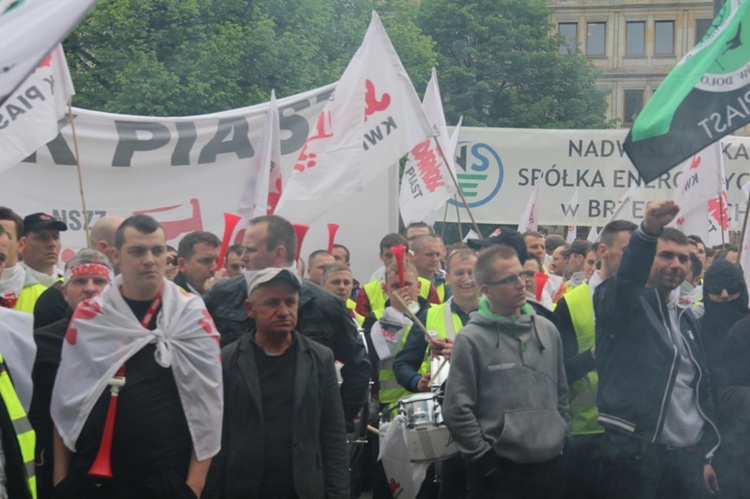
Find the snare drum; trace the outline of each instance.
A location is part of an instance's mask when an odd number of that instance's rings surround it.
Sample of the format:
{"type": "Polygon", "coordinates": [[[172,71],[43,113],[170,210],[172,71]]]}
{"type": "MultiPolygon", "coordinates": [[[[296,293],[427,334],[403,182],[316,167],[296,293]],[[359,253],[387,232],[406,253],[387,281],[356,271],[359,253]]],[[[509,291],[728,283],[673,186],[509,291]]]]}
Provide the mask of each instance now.
{"type": "Polygon", "coordinates": [[[442,423],[442,419],[438,420],[439,415],[439,407],[435,395],[431,393],[419,393],[399,400],[399,413],[405,416],[408,428],[412,428],[426,425],[431,426],[435,426],[442,423]]]}
{"type": "Polygon", "coordinates": [[[413,462],[431,462],[448,458],[457,455],[458,451],[447,428],[443,423],[440,405],[436,394],[431,393],[419,393],[406,398],[399,401],[399,412],[407,419],[407,445],[409,460],[413,462]]]}

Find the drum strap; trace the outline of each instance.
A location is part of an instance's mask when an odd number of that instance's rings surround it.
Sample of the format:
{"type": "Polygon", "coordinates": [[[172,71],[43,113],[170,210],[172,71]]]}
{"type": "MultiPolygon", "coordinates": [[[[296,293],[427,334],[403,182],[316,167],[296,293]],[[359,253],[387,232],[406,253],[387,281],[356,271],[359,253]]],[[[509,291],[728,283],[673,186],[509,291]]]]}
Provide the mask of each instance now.
{"type": "Polygon", "coordinates": [[[426,459],[433,460],[437,458],[436,453],[433,447],[429,432],[427,429],[420,431],[418,428],[417,433],[426,459]]]}

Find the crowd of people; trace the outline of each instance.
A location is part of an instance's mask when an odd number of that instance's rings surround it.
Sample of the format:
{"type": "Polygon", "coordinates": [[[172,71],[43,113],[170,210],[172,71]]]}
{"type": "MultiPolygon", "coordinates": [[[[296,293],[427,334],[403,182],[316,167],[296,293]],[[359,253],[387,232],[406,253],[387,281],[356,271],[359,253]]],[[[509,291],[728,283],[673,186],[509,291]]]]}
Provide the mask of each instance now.
{"type": "Polygon", "coordinates": [[[302,262],[295,230],[287,219],[272,215],[251,219],[241,244],[230,246],[220,262],[221,241],[214,233],[198,231],[184,235],[176,249],[168,246],[164,229],[149,215],[103,217],[91,228],[89,246],[58,267],[66,223],[40,212],[21,217],[10,208],[0,206],[0,498],[355,498],[367,492],[374,498],[653,498],[750,497],[750,314],[748,291],[735,247],[707,248],[701,240],[669,227],[680,209],[670,200],[649,203],[641,225],[617,219],[604,226],[597,243],[500,228],[489,237],[448,245],[424,222],[381,237],[378,252],[382,265],[366,281],[354,279],[351,252],[342,243],[314,251],[302,262]],[[392,443],[400,427],[406,440],[401,447],[392,443]]]}

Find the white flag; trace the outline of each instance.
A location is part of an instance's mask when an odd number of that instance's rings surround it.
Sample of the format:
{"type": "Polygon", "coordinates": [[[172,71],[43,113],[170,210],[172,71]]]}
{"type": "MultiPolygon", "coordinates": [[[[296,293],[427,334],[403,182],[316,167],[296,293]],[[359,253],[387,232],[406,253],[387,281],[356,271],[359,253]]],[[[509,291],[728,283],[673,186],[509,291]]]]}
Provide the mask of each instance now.
{"type": "Polygon", "coordinates": [[[593,244],[597,242],[599,236],[598,229],[596,226],[592,226],[592,227],[587,238],[587,241],[593,244]]]}
{"type": "Polygon", "coordinates": [[[610,216],[605,223],[604,227],[612,221],[618,219],[627,220],[635,223],[634,210],[632,209],[634,201],[643,201],[644,195],[644,187],[634,183],[619,200],[617,205],[610,216]],[[629,210],[625,208],[630,208],[629,210]]]}
{"type": "Polygon", "coordinates": [[[449,165],[454,175],[456,174],[455,167],[455,163],[456,153],[458,145],[460,138],[460,134],[462,126],[463,116],[461,116],[457,124],[454,129],[449,141],[448,148],[445,152],[446,155],[449,159],[449,165]]]}
{"type": "Polygon", "coordinates": [[[539,188],[542,182],[537,182],[534,186],[524,211],[519,222],[518,232],[522,234],[530,230],[535,232],[538,228],[538,208],[537,203],[539,188]]]}
{"type": "Polygon", "coordinates": [[[566,240],[567,243],[570,244],[577,238],[577,212],[579,208],[579,190],[580,189],[576,188],[572,197],[569,204],[568,211],[568,216],[567,216],[569,225],[566,240]]]}
{"type": "Polygon", "coordinates": [[[400,158],[417,145],[432,136],[432,131],[415,90],[377,15],[373,10],[372,19],[362,44],[353,57],[337,85],[334,93],[319,117],[298,158],[292,175],[285,187],[276,211],[283,215],[289,203],[296,203],[309,216],[299,222],[312,221],[328,210],[345,201],[351,194],[362,191],[363,186],[397,163],[400,158]],[[304,202],[313,200],[324,200],[318,207],[304,202]]]}
{"type": "Polygon", "coordinates": [[[3,104],[0,111],[0,172],[12,167],[19,163],[42,146],[56,137],[58,133],[58,121],[66,116],[68,99],[74,94],[73,85],[63,51],[62,46],[58,45],[3,104]]]}
{"type": "Polygon", "coordinates": [[[706,241],[706,245],[715,246],[729,241],[729,213],[728,206],[727,187],[723,155],[721,152],[721,142],[717,142],[719,153],[719,164],[716,172],[718,188],[715,196],[707,202],[707,208],[708,236],[706,241]]]}
{"type": "Polygon", "coordinates": [[[677,227],[680,227],[679,218],[688,213],[698,206],[705,207],[707,202],[711,199],[716,198],[721,191],[721,171],[723,163],[722,159],[721,142],[715,142],[696,154],[690,159],[683,162],[682,177],[679,184],[672,198],[680,208],[680,212],[675,218],[677,227]]]}
{"type": "Polygon", "coordinates": [[[266,116],[266,120],[261,145],[261,153],[254,158],[254,164],[246,183],[246,187],[239,205],[238,212],[248,220],[262,215],[273,214],[282,192],[282,178],[280,166],[281,155],[280,140],[280,122],[275,93],[272,89],[271,98],[266,116]]]}
{"type": "MultiPolygon", "coordinates": [[[[425,113],[433,129],[434,136],[418,144],[409,152],[401,180],[400,199],[400,211],[403,222],[406,226],[412,222],[428,221],[435,212],[441,209],[444,205],[456,192],[455,186],[450,178],[449,168],[440,151],[445,152],[449,141],[436,73],[433,67],[432,75],[427,87],[422,105],[425,113]]],[[[452,159],[446,154],[445,158],[449,163],[452,159]]]]}
{"type": "MultiPolygon", "coordinates": [[[[3,14],[0,18],[0,79],[0,104],[6,104],[6,100],[11,99],[10,104],[19,105],[12,100],[11,94],[17,94],[20,86],[54,49],[75,27],[99,0],[26,0],[3,14]]],[[[32,111],[23,105],[23,112],[32,111]]],[[[0,149],[5,154],[5,149],[0,149]]],[[[40,101],[28,101],[37,103],[40,101]]],[[[9,119],[8,115],[3,118],[9,119]]]]}

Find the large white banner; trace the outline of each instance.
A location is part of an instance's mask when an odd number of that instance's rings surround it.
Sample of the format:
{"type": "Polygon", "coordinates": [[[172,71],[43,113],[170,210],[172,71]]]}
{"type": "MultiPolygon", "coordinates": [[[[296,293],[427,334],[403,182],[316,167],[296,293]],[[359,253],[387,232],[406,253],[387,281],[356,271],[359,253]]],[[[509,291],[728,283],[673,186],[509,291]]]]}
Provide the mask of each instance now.
{"type": "MultiPolygon", "coordinates": [[[[146,213],[158,219],[165,228],[170,244],[175,245],[185,233],[195,230],[211,231],[222,237],[224,230],[224,212],[236,213],[247,176],[252,172],[252,158],[259,153],[268,104],[207,115],[175,118],[119,115],[74,108],[75,125],[82,165],[87,208],[91,224],[107,214],[127,216],[137,213],[146,213]]],[[[70,230],[62,234],[64,262],[86,243],[71,129],[66,123],[60,135],[23,162],[0,174],[0,205],[10,207],[23,216],[40,210],[67,222],[70,230]]],[[[303,256],[328,246],[327,222],[341,225],[335,242],[350,246],[354,274],[366,278],[378,264],[378,244],[383,235],[397,228],[398,198],[396,172],[382,175],[344,209],[329,213],[312,225],[302,250],[303,256]]],[[[282,160],[282,168],[287,179],[314,122],[334,87],[328,86],[279,100],[282,160]]],[[[241,242],[242,234],[237,232],[232,242],[241,242]]],[[[294,223],[295,213],[284,213],[294,223]]]]}
{"type": "MultiPolygon", "coordinates": [[[[234,213],[260,144],[267,104],[207,115],[175,118],[117,115],[74,108],[88,210],[92,224],[106,214],[130,215],[134,213],[149,213],[163,223],[173,246],[190,230],[209,230],[222,237],[224,230],[224,212],[234,213]]],[[[463,128],[456,160],[458,180],[478,222],[515,225],[520,218],[535,183],[540,182],[537,218],[539,225],[566,225],[574,213],[578,224],[603,226],[620,198],[637,182],[638,176],[621,148],[627,130],[544,130],[463,128]],[[578,206],[569,206],[574,189],[579,188],[578,206]]],[[[41,210],[66,222],[71,230],[63,234],[63,262],[85,244],[81,205],[70,126],[63,120],[61,134],[26,160],[0,174],[0,205],[11,207],[22,216],[41,210]]],[[[398,188],[395,167],[361,193],[357,193],[339,209],[331,211],[311,226],[301,254],[328,247],[326,222],[341,225],[335,241],[350,247],[355,275],[364,279],[379,265],[378,244],[382,236],[398,226],[398,188]]],[[[282,170],[287,178],[333,86],[328,86],[279,100],[282,158],[282,170]]],[[[730,229],[739,230],[745,211],[740,188],[750,180],[750,138],[727,137],[723,149],[728,189],[730,229]]],[[[672,197],[673,189],[679,184],[683,169],[677,167],[644,188],[645,195],[626,207],[628,218],[642,218],[645,200],[672,197]]],[[[283,214],[293,221],[310,218],[308,212],[283,214]]],[[[455,221],[455,209],[448,209],[449,220],[455,221]]],[[[469,220],[464,209],[460,219],[469,220]]],[[[232,240],[242,241],[240,232],[232,240]]]]}
{"type": "MultiPolygon", "coordinates": [[[[638,182],[638,175],[621,146],[628,130],[548,130],[479,128],[463,127],[456,155],[457,177],[473,215],[479,223],[517,224],[531,194],[534,184],[539,183],[538,224],[543,225],[567,225],[573,215],[580,226],[604,225],[621,197],[638,182]],[[577,188],[579,193],[577,206],[570,206],[570,200],[577,188]]],[[[728,190],[730,230],[741,230],[745,209],[741,187],[750,180],[750,138],[729,136],[723,139],[723,152],[728,190]]],[[[683,174],[683,168],[679,165],[644,187],[644,201],[635,201],[622,216],[637,220],[642,218],[645,202],[656,199],[671,198],[683,174]]],[[[456,221],[454,202],[449,201],[448,221],[456,221]]],[[[468,221],[466,210],[461,209],[461,221],[468,221]]]]}

